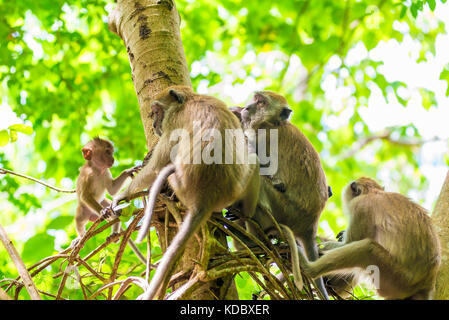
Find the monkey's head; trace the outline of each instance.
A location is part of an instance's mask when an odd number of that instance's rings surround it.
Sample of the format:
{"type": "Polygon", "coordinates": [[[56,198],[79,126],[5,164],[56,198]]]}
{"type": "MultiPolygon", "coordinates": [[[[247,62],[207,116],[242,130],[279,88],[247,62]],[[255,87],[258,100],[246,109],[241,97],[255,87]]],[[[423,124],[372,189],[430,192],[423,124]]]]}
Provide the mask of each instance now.
{"type": "Polygon", "coordinates": [[[253,99],[241,112],[242,123],[246,126],[255,129],[260,127],[263,124],[278,126],[287,121],[292,111],[284,97],[271,91],[261,91],[255,93],[253,99]]]}
{"type": "Polygon", "coordinates": [[[104,140],[98,137],[97,137],[87,143],[82,149],[83,156],[86,161],[90,161],[92,165],[101,170],[112,167],[114,163],[114,159],[113,155],[114,151],[114,148],[111,142],[107,140],[104,140]]]}
{"type": "Polygon", "coordinates": [[[343,194],[343,199],[346,203],[359,196],[364,195],[370,193],[375,193],[384,191],[384,188],[379,185],[375,180],[366,177],[362,177],[352,182],[344,189],[343,194]]]}
{"type": "Polygon", "coordinates": [[[154,118],[153,122],[153,126],[155,133],[159,136],[161,136],[164,128],[165,118],[170,119],[172,114],[178,112],[188,98],[190,96],[194,94],[193,90],[187,86],[172,86],[165,89],[160,92],[154,97],[153,101],[150,106],[151,108],[151,112],[150,117],[154,118]]]}

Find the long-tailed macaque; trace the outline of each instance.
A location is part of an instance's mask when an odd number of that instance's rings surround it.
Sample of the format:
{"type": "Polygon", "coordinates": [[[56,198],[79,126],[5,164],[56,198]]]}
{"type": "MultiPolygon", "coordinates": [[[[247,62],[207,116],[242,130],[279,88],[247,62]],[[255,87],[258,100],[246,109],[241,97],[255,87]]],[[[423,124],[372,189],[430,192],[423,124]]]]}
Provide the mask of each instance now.
{"type": "Polygon", "coordinates": [[[426,210],[406,197],[400,194],[386,191],[373,179],[363,177],[349,184],[342,193],[343,206],[345,213],[350,217],[349,226],[344,234],[344,242],[325,242],[324,247],[328,251],[316,261],[310,262],[300,253],[301,266],[306,274],[314,278],[337,272],[354,272],[366,270],[378,270],[373,275],[374,280],[378,294],[387,299],[430,299],[434,290],[435,282],[441,259],[439,240],[426,210]]]}
{"type": "MultiPolygon", "coordinates": [[[[164,178],[168,176],[168,182],[178,198],[189,210],[178,232],[164,254],[152,279],[149,288],[144,294],[143,299],[153,299],[164,286],[177,261],[182,254],[187,242],[209,218],[213,212],[217,212],[239,200],[243,200],[243,215],[252,217],[257,202],[259,187],[259,166],[255,154],[253,163],[238,158],[245,156],[234,151],[231,158],[233,162],[227,164],[226,149],[231,142],[225,130],[242,130],[239,121],[228,109],[224,103],[213,97],[196,94],[187,86],[173,86],[157,94],[151,104],[151,108],[154,120],[154,130],[160,137],[147,164],[124,191],[114,199],[115,204],[135,193],[151,186],[151,192],[156,185],[152,186],[162,169],[166,168],[167,172],[161,174],[164,178]]],[[[142,239],[147,233],[152,211],[147,210],[138,240],[142,239]]]]}
{"type": "MultiPolygon", "coordinates": [[[[85,233],[85,226],[88,221],[95,221],[103,215],[102,209],[110,205],[110,201],[105,198],[106,191],[111,195],[115,195],[121,188],[128,177],[133,177],[133,174],[138,171],[140,167],[135,167],[123,171],[117,178],[113,179],[109,169],[114,164],[114,156],[113,158],[114,149],[111,142],[96,137],[85,145],[82,149],[83,156],[86,161],[81,168],[76,184],[76,191],[78,199],[78,204],[75,217],[77,235],[79,240],[85,233]]],[[[120,230],[120,223],[115,223],[112,228],[112,236],[120,230]]],[[[104,218],[109,218],[107,214],[104,218]]]]}
{"type": "MultiPolygon", "coordinates": [[[[304,248],[308,257],[312,261],[318,259],[318,251],[316,243],[316,234],[320,215],[331,193],[331,189],[327,186],[326,177],[319,156],[313,146],[302,132],[295,126],[288,121],[291,110],[285,98],[273,92],[267,91],[255,92],[252,102],[241,110],[233,106],[232,110],[241,120],[247,133],[249,128],[255,131],[248,135],[249,145],[256,149],[261,161],[260,166],[264,166],[261,156],[265,156],[273,143],[278,143],[277,154],[270,154],[270,158],[276,157],[277,163],[277,171],[261,181],[258,206],[253,219],[258,222],[266,234],[278,233],[272,221],[264,212],[269,211],[277,222],[292,230],[295,238],[300,241],[304,248]],[[265,129],[265,137],[260,134],[264,133],[260,129],[265,129]],[[271,130],[277,130],[274,134],[271,130]]],[[[315,281],[317,288],[326,299],[329,299],[321,277],[315,281]]],[[[299,282],[300,275],[294,275],[296,279],[295,283],[299,282]]]]}

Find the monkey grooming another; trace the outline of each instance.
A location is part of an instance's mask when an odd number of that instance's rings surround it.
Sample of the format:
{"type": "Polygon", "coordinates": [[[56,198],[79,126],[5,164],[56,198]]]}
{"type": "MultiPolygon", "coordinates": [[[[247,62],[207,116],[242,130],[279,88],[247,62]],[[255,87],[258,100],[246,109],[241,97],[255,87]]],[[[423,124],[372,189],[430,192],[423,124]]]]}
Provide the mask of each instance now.
{"type": "Polygon", "coordinates": [[[342,242],[325,242],[324,246],[327,251],[323,256],[316,261],[310,262],[300,253],[301,266],[306,274],[314,278],[324,275],[345,271],[362,271],[370,266],[378,269],[378,284],[377,293],[386,299],[430,299],[434,290],[436,278],[440,263],[441,257],[439,240],[426,210],[403,195],[391,192],[387,192],[373,179],[363,177],[349,184],[342,193],[343,207],[350,220],[342,242]]]}
{"type": "MultiPolygon", "coordinates": [[[[259,169],[256,155],[253,155],[255,165],[241,159],[244,155],[234,151],[231,155],[233,160],[231,164],[226,163],[226,146],[231,143],[225,133],[227,129],[242,130],[239,121],[228,109],[224,103],[213,97],[196,94],[188,86],[173,86],[157,94],[151,105],[154,120],[153,124],[154,130],[160,137],[147,164],[124,191],[113,200],[115,204],[135,193],[151,186],[151,196],[156,193],[161,182],[154,182],[160,172],[162,181],[168,176],[168,182],[178,198],[188,209],[187,214],[178,232],[164,254],[152,279],[148,289],[143,295],[143,299],[153,299],[165,285],[176,263],[182,254],[188,241],[210,217],[212,213],[219,211],[237,201],[243,200],[243,214],[248,217],[252,216],[257,202],[259,187],[259,169]],[[206,154],[213,155],[214,161],[208,163],[200,156],[206,154]],[[179,133],[179,142],[174,141],[172,135],[179,133]],[[161,172],[166,167],[167,172],[161,172]],[[201,159],[195,158],[199,154],[201,159]]],[[[138,238],[140,241],[147,233],[152,211],[147,210],[138,238]]],[[[149,199],[149,205],[154,200],[149,199]]]]}
{"type": "MultiPolygon", "coordinates": [[[[277,233],[277,229],[269,217],[264,212],[269,211],[277,222],[285,228],[290,228],[296,240],[301,242],[310,260],[318,260],[318,251],[316,241],[316,234],[320,215],[331,193],[328,187],[325,174],[318,153],[304,134],[295,126],[288,121],[291,110],[285,98],[280,95],[270,91],[255,92],[252,102],[242,109],[235,108],[231,109],[241,120],[245,130],[254,129],[253,134],[248,135],[249,145],[256,149],[259,157],[261,153],[271,149],[270,143],[278,143],[278,154],[269,157],[277,156],[277,172],[271,176],[261,180],[261,186],[258,204],[253,220],[257,221],[266,234],[277,233]],[[266,150],[260,150],[260,143],[264,142],[259,129],[266,129],[266,150]],[[277,142],[272,137],[271,128],[277,130],[277,142]],[[281,184],[282,190],[278,189],[281,184]]],[[[315,280],[315,285],[322,294],[324,298],[329,299],[322,278],[315,280]]],[[[298,283],[300,275],[294,275],[298,283]]],[[[289,238],[289,243],[294,242],[289,238]]],[[[299,270],[299,266],[293,269],[299,270]]],[[[286,232],[287,236],[292,233],[286,232]]],[[[261,162],[261,167],[265,164],[261,162]]]]}
{"type": "MultiPolygon", "coordinates": [[[[111,142],[97,137],[90,141],[82,148],[83,156],[86,161],[81,168],[76,184],[76,192],[78,199],[78,204],[75,216],[76,229],[78,236],[71,245],[75,245],[85,233],[85,226],[88,221],[94,221],[101,217],[110,218],[108,214],[103,215],[102,209],[110,205],[110,201],[104,197],[107,190],[110,195],[115,195],[120,189],[128,177],[133,177],[133,174],[140,170],[139,166],[134,167],[123,171],[117,178],[113,179],[109,169],[114,164],[114,156],[113,158],[114,149],[111,142]]],[[[118,222],[112,226],[112,231],[111,236],[117,233],[120,229],[120,223],[118,222]]]]}

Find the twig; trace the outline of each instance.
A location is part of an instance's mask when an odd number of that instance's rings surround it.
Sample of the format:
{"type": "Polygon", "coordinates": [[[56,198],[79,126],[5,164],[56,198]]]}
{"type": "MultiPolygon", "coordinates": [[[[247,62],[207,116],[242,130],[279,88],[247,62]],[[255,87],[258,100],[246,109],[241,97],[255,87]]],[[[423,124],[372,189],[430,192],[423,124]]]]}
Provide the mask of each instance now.
{"type": "Polygon", "coordinates": [[[144,291],[148,289],[148,282],[144,279],[139,277],[131,276],[124,280],[122,284],[116,293],[113,298],[113,300],[118,300],[129,287],[131,284],[135,284],[142,288],[144,291]]]}
{"type": "Polygon", "coordinates": [[[3,227],[0,224],[0,238],[7,251],[14,263],[17,269],[32,300],[42,300],[33,281],[27,270],[27,269],[14,246],[3,227]]]}
{"type": "Polygon", "coordinates": [[[11,300],[11,297],[8,296],[4,290],[0,288],[0,300],[11,300]]]}
{"type": "MultiPolygon", "coordinates": [[[[114,281],[117,275],[117,272],[124,250],[126,247],[128,240],[142,218],[144,214],[144,210],[141,210],[130,224],[123,237],[118,251],[117,253],[109,280],[110,282],[114,281]]],[[[112,297],[112,292],[113,288],[111,287],[109,290],[108,295],[108,299],[109,301],[112,297]]]]}
{"type": "Polygon", "coordinates": [[[0,168],[0,174],[9,174],[24,178],[38,183],[43,185],[58,192],[67,193],[75,193],[76,191],[76,189],[61,189],[53,186],[33,177],[18,173],[17,173],[13,171],[2,168],[0,168]]]}
{"type": "MultiPolygon", "coordinates": [[[[75,262],[80,250],[84,245],[86,241],[92,237],[95,233],[95,229],[104,219],[100,217],[100,218],[95,221],[80,240],[79,241],[73,249],[68,259],[68,263],[66,268],[65,271],[75,262]]],[[[60,299],[63,290],[68,276],[68,272],[64,272],[63,276],[60,283],[56,297],[57,300],[60,299]]]]}
{"type": "Polygon", "coordinates": [[[198,275],[197,276],[191,279],[176,290],[169,296],[167,300],[179,300],[185,297],[186,296],[196,288],[201,282],[198,275]]]}
{"type": "MultiPolygon", "coordinates": [[[[267,276],[275,285],[278,290],[282,292],[288,297],[289,295],[285,288],[276,277],[273,276],[260,262],[257,258],[243,241],[234,235],[228,229],[224,228],[221,224],[211,220],[209,221],[214,224],[222,231],[234,237],[248,252],[252,258],[260,268],[261,272],[267,276]]],[[[261,241],[251,234],[246,232],[246,230],[240,226],[238,224],[228,220],[220,216],[215,217],[222,221],[246,236],[256,244],[262,248],[270,256],[274,255],[261,241]]]]}
{"type": "Polygon", "coordinates": [[[391,136],[393,132],[393,129],[386,129],[379,133],[369,136],[358,141],[354,143],[350,150],[339,157],[339,160],[344,160],[352,157],[358,152],[366,146],[372,142],[376,140],[383,140],[396,145],[408,147],[420,146],[429,142],[439,141],[443,140],[437,137],[429,139],[393,139],[391,136]]]}

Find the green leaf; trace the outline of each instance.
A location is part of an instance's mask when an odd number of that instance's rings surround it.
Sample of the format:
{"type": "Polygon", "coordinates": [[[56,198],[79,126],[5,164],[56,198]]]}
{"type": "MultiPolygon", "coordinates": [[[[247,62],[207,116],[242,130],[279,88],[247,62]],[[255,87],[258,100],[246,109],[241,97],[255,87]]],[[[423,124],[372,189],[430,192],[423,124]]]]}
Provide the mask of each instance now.
{"type": "Polygon", "coordinates": [[[10,136],[10,142],[12,143],[16,141],[17,141],[17,132],[13,130],[12,130],[9,132],[10,136]]]}
{"type": "Polygon", "coordinates": [[[123,208],[121,212],[120,213],[119,219],[123,222],[127,222],[132,216],[132,214],[135,208],[133,205],[130,205],[130,206],[123,208]]]}
{"type": "Polygon", "coordinates": [[[410,8],[411,12],[413,17],[416,18],[418,13],[418,6],[416,4],[412,4],[410,8]]]}
{"type": "Polygon", "coordinates": [[[51,221],[47,226],[47,229],[63,229],[74,222],[74,217],[72,216],[59,216],[51,221]]]}
{"type": "Polygon", "coordinates": [[[22,253],[22,257],[24,261],[29,262],[34,262],[38,261],[43,258],[51,255],[54,251],[54,242],[55,238],[45,233],[39,233],[29,239],[25,244],[22,253]]]}
{"type": "Polygon", "coordinates": [[[13,124],[15,125],[11,125],[8,129],[23,133],[29,135],[31,135],[33,132],[33,128],[27,125],[23,124],[13,124]]]}
{"type": "Polygon", "coordinates": [[[434,10],[436,6],[436,1],[434,0],[427,0],[427,4],[428,3],[431,10],[434,11],[434,10]]]}
{"type": "Polygon", "coordinates": [[[9,135],[8,131],[4,129],[0,131],[0,147],[7,145],[9,141],[9,135]]]}

